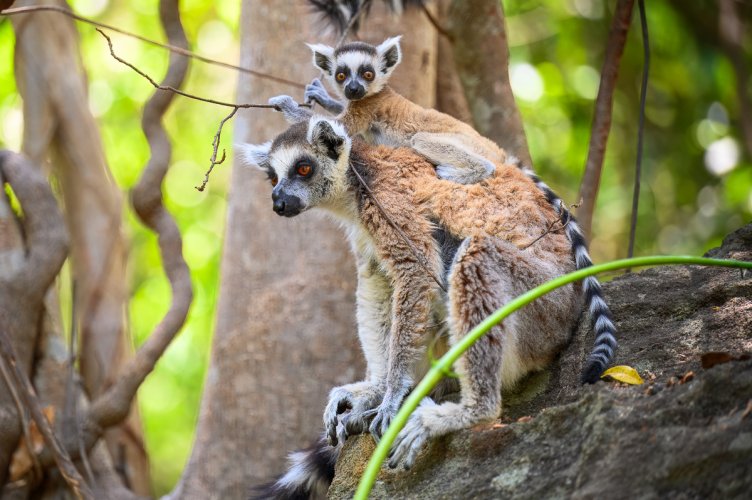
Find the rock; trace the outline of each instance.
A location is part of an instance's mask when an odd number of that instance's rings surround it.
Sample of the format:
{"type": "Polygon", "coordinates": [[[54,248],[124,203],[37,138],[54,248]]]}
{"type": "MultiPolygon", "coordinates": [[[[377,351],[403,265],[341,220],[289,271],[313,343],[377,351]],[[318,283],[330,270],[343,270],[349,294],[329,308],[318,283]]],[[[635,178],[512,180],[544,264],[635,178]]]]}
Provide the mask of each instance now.
{"type": "MultiPolygon", "coordinates": [[[[622,275],[603,285],[619,331],[620,347],[614,364],[626,364],[636,368],[647,382],[642,386],[626,386],[608,381],[585,387],[578,385],[579,372],[592,345],[592,332],[583,322],[573,341],[549,370],[529,376],[513,391],[505,392],[503,418],[495,424],[460,432],[430,442],[411,471],[383,468],[370,498],[625,498],[747,498],[752,490],[752,360],[743,354],[752,352],[752,275],[743,276],[739,270],[714,267],[670,266],[622,275]],[[727,352],[732,360],[703,370],[700,357],[707,352],[727,352]]],[[[339,459],[329,498],[351,498],[374,446],[371,436],[350,437],[339,459]]],[[[728,236],[721,247],[708,252],[710,257],[752,260],[752,224],[728,236]]]]}

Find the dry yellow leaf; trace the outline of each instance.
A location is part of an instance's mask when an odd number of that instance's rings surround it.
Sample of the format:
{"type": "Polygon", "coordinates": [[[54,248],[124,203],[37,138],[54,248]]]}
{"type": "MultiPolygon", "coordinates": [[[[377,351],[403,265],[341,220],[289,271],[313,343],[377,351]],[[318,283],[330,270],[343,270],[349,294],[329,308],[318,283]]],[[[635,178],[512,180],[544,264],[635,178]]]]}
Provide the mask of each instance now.
{"type": "Polygon", "coordinates": [[[637,371],[632,367],[625,365],[620,365],[609,368],[601,375],[601,379],[607,376],[617,381],[632,385],[640,385],[644,383],[644,381],[637,371]]]}

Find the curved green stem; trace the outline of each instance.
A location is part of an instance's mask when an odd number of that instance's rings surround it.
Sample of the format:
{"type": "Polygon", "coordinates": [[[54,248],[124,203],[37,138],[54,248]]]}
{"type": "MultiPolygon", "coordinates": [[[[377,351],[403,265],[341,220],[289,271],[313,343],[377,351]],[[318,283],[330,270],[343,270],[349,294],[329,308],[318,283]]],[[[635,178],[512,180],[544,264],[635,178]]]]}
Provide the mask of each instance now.
{"type": "Polygon", "coordinates": [[[441,358],[433,366],[405,401],[383,436],[371,457],[354,496],[355,500],[366,500],[392,444],[412,413],[417,407],[422,399],[426,397],[456,360],[476,341],[513,312],[557,288],[599,273],[634,267],[661,265],[689,264],[711,266],[735,267],[752,269],[752,262],[748,262],[687,256],[652,256],[618,260],[593,266],[564,275],[543,284],[517,297],[486,318],[457,343],[441,358]]]}

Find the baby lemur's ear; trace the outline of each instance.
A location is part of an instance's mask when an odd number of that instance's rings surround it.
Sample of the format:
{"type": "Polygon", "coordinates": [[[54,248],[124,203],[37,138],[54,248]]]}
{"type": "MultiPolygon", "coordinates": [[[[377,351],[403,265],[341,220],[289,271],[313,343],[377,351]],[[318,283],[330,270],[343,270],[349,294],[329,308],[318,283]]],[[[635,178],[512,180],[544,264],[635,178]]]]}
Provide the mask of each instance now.
{"type": "Polygon", "coordinates": [[[309,143],[318,151],[326,155],[333,160],[338,160],[343,151],[350,145],[350,139],[342,125],[338,122],[321,117],[317,117],[310,121],[307,137],[309,143]]]}
{"type": "Polygon", "coordinates": [[[383,74],[387,74],[393,70],[401,61],[401,54],[400,43],[401,35],[399,36],[389,38],[383,42],[376,48],[381,64],[381,71],[383,74]]]}
{"type": "Polygon", "coordinates": [[[271,166],[269,160],[269,153],[272,145],[272,141],[269,141],[259,145],[247,144],[237,144],[235,147],[238,152],[238,157],[242,164],[249,166],[255,167],[266,172],[270,170],[271,166]]]}
{"type": "Polygon", "coordinates": [[[306,44],[311,50],[313,54],[313,64],[324,72],[325,74],[332,75],[334,70],[334,48],[321,44],[306,44]]]}

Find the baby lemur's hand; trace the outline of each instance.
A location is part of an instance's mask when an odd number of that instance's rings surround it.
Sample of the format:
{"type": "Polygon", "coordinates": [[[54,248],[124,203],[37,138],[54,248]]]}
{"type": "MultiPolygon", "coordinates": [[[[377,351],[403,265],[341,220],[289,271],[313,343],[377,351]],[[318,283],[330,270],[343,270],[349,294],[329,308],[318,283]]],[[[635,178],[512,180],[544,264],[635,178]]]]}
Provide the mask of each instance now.
{"type": "Polygon", "coordinates": [[[318,78],[314,78],[311,83],[306,86],[304,94],[304,103],[312,103],[314,102],[319,104],[330,113],[337,114],[341,113],[344,107],[341,103],[331,97],[324,86],[318,78]]]}
{"type": "Polygon", "coordinates": [[[281,95],[270,98],[267,104],[274,106],[276,110],[282,112],[286,120],[290,123],[296,123],[307,120],[312,114],[310,111],[300,107],[298,103],[291,97],[287,95],[281,95]]]}

